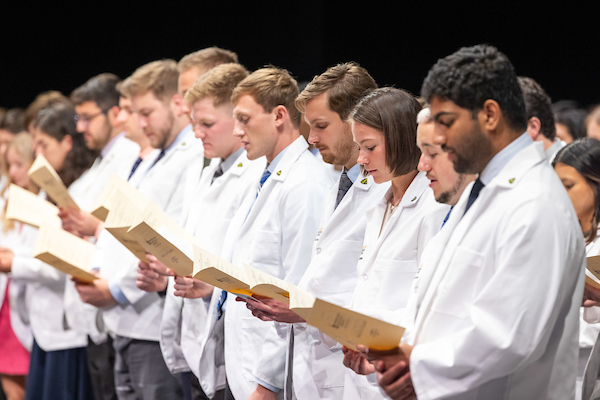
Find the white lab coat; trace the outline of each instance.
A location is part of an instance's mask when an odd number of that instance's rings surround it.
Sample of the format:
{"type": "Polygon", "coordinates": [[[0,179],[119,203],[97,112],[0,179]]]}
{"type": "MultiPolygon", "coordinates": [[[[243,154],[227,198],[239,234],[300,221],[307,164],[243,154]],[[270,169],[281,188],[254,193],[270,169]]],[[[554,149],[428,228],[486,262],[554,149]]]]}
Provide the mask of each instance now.
{"type": "MultiPolygon", "coordinates": [[[[361,174],[353,184],[338,206],[334,211],[339,184],[335,184],[329,192],[325,205],[326,209],[313,245],[311,262],[298,286],[317,297],[342,306],[349,305],[357,281],[356,266],[362,249],[367,222],[366,210],[379,202],[389,188],[389,183],[378,185],[373,182],[372,178],[361,174]]],[[[271,358],[271,370],[293,375],[293,390],[297,399],[327,399],[336,400],[342,398],[345,369],[342,363],[341,346],[330,347],[324,344],[317,329],[306,324],[301,323],[288,325],[286,340],[282,341],[283,347],[279,358],[286,364],[279,366],[273,353],[277,349],[272,340],[267,340],[263,348],[263,359],[271,358]],[[293,365],[286,365],[289,343],[289,334],[294,334],[293,365]]],[[[277,334],[273,325],[267,339],[277,334]]]]}
{"type": "Polygon", "coordinates": [[[411,303],[416,320],[408,339],[415,344],[410,361],[412,380],[419,399],[533,399],[560,398],[548,388],[563,386],[574,387],[577,357],[577,336],[564,337],[563,333],[573,324],[578,324],[577,313],[571,311],[578,308],[581,301],[585,263],[584,242],[572,205],[561,183],[545,158],[542,143],[534,143],[518,153],[482,191],[468,213],[462,217],[472,184],[467,187],[446,224],[423,260],[415,301],[411,303]],[[569,363],[566,374],[552,386],[550,379],[554,364],[569,363]],[[561,340],[571,341],[569,345],[563,345],[556,351],[561,340]]]}
{"type": "Polygon", "coordinates": [[[38,229],[24,224],[22,234],[22,243],[30,249],[30,254],[15,255],[13,260],[11,276],[12,282],[27,283],[26,302],[28,307],[30,327],[37,343],[43,351],[54,351],[85,347],[88,342],[87,335],[68,327],[65,323],[64,291],[66,279],[65,274],[33,257],[33,249],[35,245],[38,229]]]}
{"type": "MultiPolygon", "coordinates": [[[[140,148],[138,144],[128,139],[122,133],[115,137],[108,153],[101,159],[97,159],[89,170],[88,170],[69,187],[69,193],[78,206],[84,211],[91,212],[96,202],[98,197],[112,175],[116,174],[122,178],[127,179],[132,168],[139,155],[140,148]]],[[[91,305],[82,302],[75,288],[74,282],[67,276],[64,298],[66,314],[66,320],[68,325],[89,336],[96,343],[101,343],[107,340],[103,322],[98,309],[91,305]]]]}
{"type": "MultiPolygon", "coordinates": [[[[159,297],[157,293],[149,293],[137,288],[136,283],[138,260],[107,232],[103,231],[98,239],[96,252],[102,252],[95,260],[100,263],[100,272],[102,277],[118,284],[129,303],[125,305],[117,305],[104,310],[102,314],[104,322],[109,331],[120,336],[136,339],[159,342],[164,300],[159,297]]],[[[160,160],[151,169],[144,168],[140,173],[136,172],[129,182],[164,210],[173,220],[179,220],[182,208],[182,200],[185,182],[185,171],[198,163],[203,164],[203,151],[202,142],[195,138],[190,125],[179,134],[183,135],[180,141],[160,160]]]]}
{"type": "MultiPolygon", "coordinates": [[[[399,324],[407,304],[411,285],[417,272],[423,251],[429,240],[439,232],[450,207],[436,202],[433,192],[429,187],[429,180],[424,172],[419,172],[410,184],[396,209],[381,232],[382,221],[388,209],[388,200],[391,195],[391,187],[379,203],[367,212],[368,223],[366,229],[363,253],[357,267],[358,277],[351,304],[352,309],[387,321],[395,324],[399,324]]],[[[345,380],[344,399],[368,399],[381,397],[379,389],[376,385],[375,373],[369,376],[359,375],[349,369],[345,370],[345,380]]]]}
{"type": "MultiPolygon", "coordinates": [[[[8,293],[6,289],[12,274],[8,274],[0,273],[0,305],[2,305],[6,294],[8,294],[10,309],[10,321],[12,330],[23,346],[29,351],[31,351],[33,341],[33,337],[29,322],[29,310],[27,299],[28,283],[23,281],[11,279],[8,288],[8,293]]],[[[31,245],[35,238],[35,233],[32,228],[25,225],[16,221],[14,223],[14,229],[0,233],[0,247],[11,249],[16,256],[27,257],[31,257],[33,249],[31,245]]]]}
{"type": "MultiPolygon", "coordinates": [[[[181,222],[185,229],[196,237],[203,247],[215,254],[220,255],[224,238],[231,219],[248,193],[255,191],[266,164],[264,157],[254,161],[249,161],[244,150],[225,172],[211,184],[215,171],[220,164],[221,159],[214,159],[203,171],[201,177],[199,169],[190,169],[187,180],[183,204],[184,214],[181,222]]],[[[206,394],[224,387],[225,381],[214,381],[210,377],[215,375],[214,369],[223,367],[213,366],[210,370],[200,371],[200,358],[203,351],[218,351],[223,352],[223,348],[217,349],[202,349],[201,344],[205,333],[210,297],[206,299],[183,299],[173,295],[173,283],[171,280],[165,303],[161,331],[161,347],[167,364],[173,373],[190,369],[200,380],[206,394]]]]}
{"type": "MultiPolygon", "coordinates": [[[[297,284],[309,264],[312,245],[318,229],[318,224],[323,212],[326,195],[333,183],[330,177],[323,171],[323,165],[307,150],[308,144],[302,136],[287,147],[274,172],[265,183],[256,200],[254,192],[248,195],[231,223],[223,249],[224,258],[230,258],[232,263],[241,267],[243,262],[279,278],[297,284]]],[[[225,364],[228,382],[234,396],[241,399],[248,398],[256,388],[254,369],[260,356],[262,341],[272,323],[263,322],[252,316],[244,303],[236,302],[234,296],[229,297],[225,314],[225,364]]],[[[273,384],[271,376],[256,376],[268,384],[281,388],[280,383],[273,384]]]]}

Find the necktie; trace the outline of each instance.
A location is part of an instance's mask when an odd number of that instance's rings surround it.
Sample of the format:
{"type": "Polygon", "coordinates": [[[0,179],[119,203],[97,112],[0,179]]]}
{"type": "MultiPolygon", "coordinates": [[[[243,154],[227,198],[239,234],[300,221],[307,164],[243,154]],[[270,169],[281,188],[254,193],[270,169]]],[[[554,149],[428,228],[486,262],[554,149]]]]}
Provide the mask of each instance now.
{"type": "Polygon", "coordinates": [[[223,290],[221,293],[220,299],[219,299],[217,307],[217,320],[221,320],[220,319],[223,315],[224,312],[223,307],[226,301],[227,296],[227,292],[223,290]]]}
{"type": "Polygon", "coordinates": [[[477,178],[472,188],[465,210],[465,214],[469,209],[477,198],[478,197],[481,190],[485,185],[483,183],[479,178],[477,178]]]}
{"type": "Polygon", "coordinates": [[[212,179],[211,184],[218,178],[223,175],[224,172],[223,171],[221,165],[219,165],[215,171],[215,172],[212,179]]]}
{"type": "Polygon", "coordinates": [[[453,209],[453,207],[451,207],[443,221],[442,226],[440,227],[444,228],[443,227],[448,220],[453,209]]]}
{"type": "Polygon", "coordinates": [[[138,157],[132,168],[128,178],[129,181],[139,166],[142,161],[142,158],[140,157],[138,157]]]}
{"type": "Polygon", "coordinates": [[[271,173],[271,172],[266,169],[265,170],[263,173],[262,177],[261,177],[259,186],[257,190],[257,194],[256,197],[258,197],[258,195],[267,179],[270,177],[271,173]]]}
{"type": "Polygon", "coordinates": [[[335,209],[339,205],[343,198],[346,194],[352,185],[353,184],[347,174],[347,170],[344,166],[344,169],[341,175],[339,182],[339,186],[336,200],[335,209]]]}
{"type": "Polygon", "coordinates": [[[151,168],[155,165],[164,157],[166,153],[165,149],[162,149],[159,155],[153,163],[151,167],[149,168],[151,168]]]}

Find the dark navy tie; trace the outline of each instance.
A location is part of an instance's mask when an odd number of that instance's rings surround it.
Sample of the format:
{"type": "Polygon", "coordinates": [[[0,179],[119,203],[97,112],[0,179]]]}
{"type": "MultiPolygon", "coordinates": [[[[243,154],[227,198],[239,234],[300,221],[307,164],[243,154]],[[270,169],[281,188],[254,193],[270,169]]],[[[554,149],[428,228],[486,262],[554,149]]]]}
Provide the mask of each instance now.
{"type": "Polygon", "coordinates": [[[477,178],[473,186],[470,194],[468,200],[465,210],[465,214],[469,209],[477,198],[478,197],[481,190],[485,185],[483,183],[479,178],[477,178]]]}
{"type": "Polygon", "coordinates": [[[129,181],[139,166],[142,161],[142,158],[140,157],[138,157],[132,168],[128,178],[129,181]]]}
{"type": "Polygon", "coordinates": [[[164,149],[162,149],[159,155],[153,163],[151,167],[149,168],[151,168],[155,165],[165,156],[166,152],[166,150],[164,149]]]}
{"type": "Polygon", "coordinates": [[[346,194],[352,185],[353,184],[349,177],[348,176],[346,168],[344,166],[344,169],[340,177],[338,191],[336,200],[335,209],[339,205],[343,198],[346,194]]]}

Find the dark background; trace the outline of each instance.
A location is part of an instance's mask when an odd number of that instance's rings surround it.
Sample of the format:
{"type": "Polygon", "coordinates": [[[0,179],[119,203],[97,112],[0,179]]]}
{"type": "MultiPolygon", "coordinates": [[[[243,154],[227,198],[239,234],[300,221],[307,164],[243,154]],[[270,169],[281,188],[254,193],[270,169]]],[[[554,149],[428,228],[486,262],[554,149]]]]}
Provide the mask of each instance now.
{"type": "Polygon", "coordinates": [[[217,45],[237,52],[242,63],[251,70],[270,63],[287,68],[301,81],[306,81],[335,63],[353,60],[366,67],[379,84],[405,88],[416,94],[430,66],[438,59],[464,46],[482,43],[494,44],[511,59],[519,75],[531,76],[543,86],[554,100],[573,99],[586,106],[600,102],[600,1],[584,6],[578,2],[561,3],[539,2],[535,4],[505,2],[501,3],[448,1],[444,2],[391,2],[361,1],[333,2],[310,0],[294,2],[227,2],[218,0],[210,2],[79,2],[75,3],[37,2],[2,3],[0,7],[0,107],[25,107],[42,91],[56,89],[66,94],[95,74],[110,71],[124,78],[140,65],[159,58],[180,59],[183,55],[208,46],[217,45]]]}

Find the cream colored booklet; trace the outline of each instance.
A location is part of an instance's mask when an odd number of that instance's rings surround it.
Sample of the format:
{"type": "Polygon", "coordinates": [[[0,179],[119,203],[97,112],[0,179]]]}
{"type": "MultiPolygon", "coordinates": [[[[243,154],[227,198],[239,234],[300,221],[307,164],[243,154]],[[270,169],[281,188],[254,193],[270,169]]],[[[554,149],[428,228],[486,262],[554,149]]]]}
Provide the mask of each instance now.
{"type": "Polygon", "coordinates": [[[308,324],[315,327],[341,344],[353,350],[357,350],[357,344],[361,344],[373,350],[382,351],[391,350],[398,347],[405,330],[404,328],[348,309],[317,298],[314,303],[306,319],[308,324]]]}
{"type": "Polygon", "coordinates": [[[59,207],[67,209],[68,208],[80,209],[78,207],[69,194],[66,187],[57,173],[54,169],[42,155],[38,155],[29,170],[28,174],[35,184],[45,191],[50,198],[54,200],[59,207]]]}
{"type": "Polygon", "coordinates": [[[44,222],[56,227],[61,227],[62,223],[58,216],[59,208],[35,194],[12,183],[9,188],[9,194],[6,212],[6,219],[15,220],[39,228],[44,222]]]}
{"type": "Polygon", "coordinates": [[[288,283],[278,278],[245,264],[243,269],[236,266],[195,244],[193,247],[194,263],[193,277],[232,293],[244,296],[251,296],[255,294],[272,298],[289,304],[289,298],[288,283]]]}
{"type": "Polygon", "coordinates": [[[140,212],[132,223],[131,227],[127,233],[132,237],[149,253],[153,255],[167,267],[175,272],[178,276],[187,276],[193,273],[193,254],[192,245],[196,242],[195,238],[176,223],[157,205],[153,202],[149,202],[144,209],[140,212]]]}
{"type": "Polygon", "coordinates": [[[148,262],[144,248],[136,239],[131,236],[128,232],[141,210],[139,204],[135,204],[129,196],[123,191],[121,187],[115,187],[107,204],[109,212],[105,222],[104,228],[110,233],[140,260],[144,262],[148,262]]]}
{"type": "Polygon", "coordinates": [[[108,215],[115,189],[118,188],[129,197],[134,204],[137,204],[140,209],[143,209],[146,204],[150,201],[147,197],[142,194],[125,180],[116,174],[112,174],[107,183],[96,200],[96,202],[93,208],[92,214],[101,220],[105,222],[108,215]]]}
{"type": "Polygon", "coordinates": [[[592,256],[587,258],[587,262],[585,282],[590,285],[597,289],[600,289],[600,256],[592,256]]]}
{"type": "Polygon", "coordinates": [[[44,262],[65,273],[83,281],[90,282],[97,278],[90,270],[95,246],[92,244],[60,228],[46,224],[42,224],[39,230],[34,249],[34,257],[44,262]]]}

